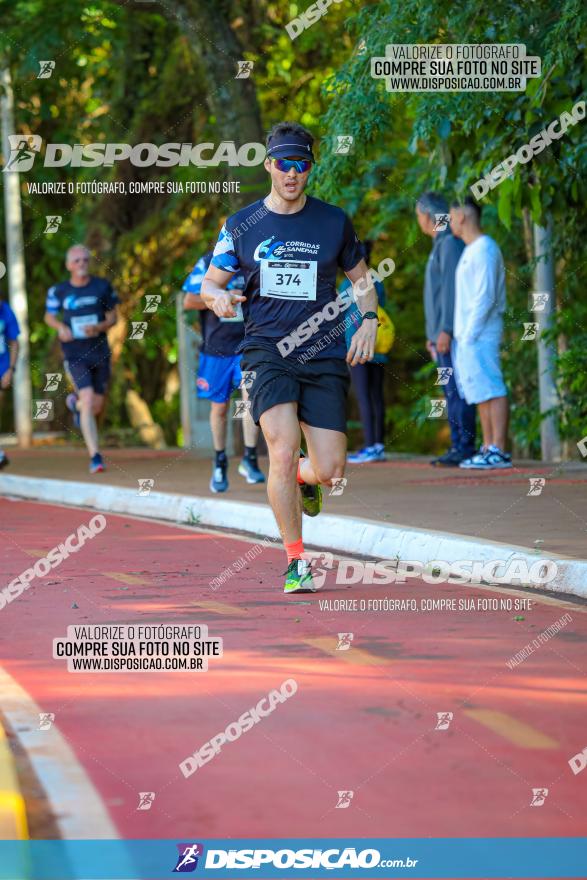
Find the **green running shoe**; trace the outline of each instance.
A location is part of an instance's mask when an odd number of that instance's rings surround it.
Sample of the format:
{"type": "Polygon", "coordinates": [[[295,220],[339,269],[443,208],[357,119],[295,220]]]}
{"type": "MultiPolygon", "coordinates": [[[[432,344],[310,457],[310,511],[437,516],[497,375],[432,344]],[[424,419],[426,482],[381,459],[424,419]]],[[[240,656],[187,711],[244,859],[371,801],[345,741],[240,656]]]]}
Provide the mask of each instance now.
{"type": "Polygon", "coordinates": [[[312,485],[304,483],[300,485],[303,512],[307,515],[313,517],[317,516],[320,512],[322,508],[323,500],[322,489],[320,485],[312,485]]]}
{"type": "Polygon", "coordinates": [[[301,559],[294,559],[289,565],[285,574],[286,576],[284,587],[284,594],[313,592],[317,591],[318,587],[316,587],[312,578],[311,570],[309,561],[301,559]]]}
{"type": "MultiPolygon", "coordinates": [[[[312,485],[304,483],[299,485],[301,493],[303,512],[307,515],[313,517],[317,516],[321,511],[323,502],[322,489],[320,485],[312,485]]],[[[307,458],[302,449],[300,449],[300,459],[307,458]]]]}

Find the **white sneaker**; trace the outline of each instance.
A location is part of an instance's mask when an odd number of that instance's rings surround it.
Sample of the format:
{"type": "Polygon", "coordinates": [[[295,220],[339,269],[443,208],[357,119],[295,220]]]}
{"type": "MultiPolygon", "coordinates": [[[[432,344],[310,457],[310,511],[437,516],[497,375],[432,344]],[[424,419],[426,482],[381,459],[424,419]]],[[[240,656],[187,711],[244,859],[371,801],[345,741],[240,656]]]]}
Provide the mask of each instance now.
{"type": "Polygon", "coordinates": [[[491,445],[487,454],[487,459],[490,466],[495,469],[501,469],[512,468],[512,459],[510,454],[504,452],[498,447],[494,445],[491,445]]]}
{"type": "Polygon", "coordinates": [[[469,469],[478,467],[482,466],[484,460],[487,452],[487,449],[482,445],[479,450],[475,455],[460,462],[459,465],[460,468],[469,469]]]}
{"type": "Polygon", "coordinates": [[[478,453],[470,459],[464,461],[458,466],[466,468],[481,470],[504,469],[512,467],[511,455],[505,453],[497,447],[493,445],[486,449],[484,453],[478,453]]]}

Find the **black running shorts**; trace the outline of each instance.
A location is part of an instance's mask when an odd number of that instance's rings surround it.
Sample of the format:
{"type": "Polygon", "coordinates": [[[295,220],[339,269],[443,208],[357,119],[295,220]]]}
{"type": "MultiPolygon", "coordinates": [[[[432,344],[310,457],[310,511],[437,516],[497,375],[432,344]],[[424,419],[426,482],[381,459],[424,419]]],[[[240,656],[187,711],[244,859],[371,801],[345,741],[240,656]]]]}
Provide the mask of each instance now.
{"type": "Polygon", "coordinates": [[[78,355],[69,356],[65,362],[65,366],[77,390],[91,386],[95,394],[104,395],[109,382],[111,370],[110,363],[110,355],[108,350],[101,349],[97,351],[91,351],[82,356],[78,355]]]}
{"type": "Polygon", "coordinates": [[[252,417],[258,426],[262,414],[276,405],[289,402],[298,402],[298,420],[314,427],[346,432],[346,399],[350,382],[348,364],[341,358],[312,359],[301,365],[296,358],[283,358],[280,353],[258,348],[251,348],[242,353],[241,370],[252,375],[243,377],[249,393],[252,417]]]}

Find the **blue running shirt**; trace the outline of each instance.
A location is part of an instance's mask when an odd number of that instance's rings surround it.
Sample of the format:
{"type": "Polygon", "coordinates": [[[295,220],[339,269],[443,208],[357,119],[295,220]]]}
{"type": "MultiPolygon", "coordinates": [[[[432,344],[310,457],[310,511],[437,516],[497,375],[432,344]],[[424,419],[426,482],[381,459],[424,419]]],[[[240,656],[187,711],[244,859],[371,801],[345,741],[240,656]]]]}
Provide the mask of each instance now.
{"type": "Polygon", "coordinates": [[[90,353],[94,354],[100,350],[108,351],[108,346],[106,333],[101,333],[96,337],[86,337],[83,330],[84,324],[95,324],[104,321],[106,313],[114,308],[119,301],[109,282],[104,278],[90,276],[88,283],[82,287],[75,286],[68,280],[53,286],[48,290],[46,302],[46,312],[53,315],[62,315],[61,319],[72,331],[74,337],[71,342],[61,342],[64,354],[68,358],[81,358],[90,353]]]}
{"type": "Polygon", "coordinates": [[[20,332],[18,322],[14,313],[10,306],[5,302],[0,300],[0,377],[8,370],[10,363],[10,357],[9,342],[17,339],[20,332]]]}
{"type": "MultiPolygon", "coordinates": [[[[211,310],[206,309],[199,312],[201,325],[202,340],[201,353],[209,354],[221,357],[231,357],[235,355],[236,351],[244,336],[244,325],[241,304],[237,303],[235,307],[238,316],[232,319],[220,318],[211,310]]],[[[182,290],[195,295],[200,295],[202,282],[212,258],[211,250],[200,258],[183,285],[182,290]]],[[[226,289],[242,291],[245,282],[242,275],[238,274],[231,279],[226,289]]]]}

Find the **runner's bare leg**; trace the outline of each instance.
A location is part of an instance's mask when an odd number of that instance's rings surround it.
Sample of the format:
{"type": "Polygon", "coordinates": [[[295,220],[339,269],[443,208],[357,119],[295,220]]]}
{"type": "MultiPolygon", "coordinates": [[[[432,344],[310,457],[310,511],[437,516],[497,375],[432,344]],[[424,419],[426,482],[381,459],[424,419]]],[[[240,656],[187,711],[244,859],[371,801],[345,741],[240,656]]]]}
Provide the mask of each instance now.
{"type": "MultiPolygon", "coordinates": [[[[248,447],[256,447],[258,439],[259,429],[255,424],[250,411],[247,411],[242,423],[244,444],[248,447]]],[[[242,397],[243,400],[248,401],[249,399],[248,390],[243,387],[241,391],[242,397]]]]}
{"type": "Polygon", "coordinates": [[[225,449],[226,444],[227,420],[228,402],[222,403],[211,401],[210,423],[214,447],[215,451],[219,451],[225,449]]]}
{"type": "Polygon", "coordinates": [[[94,411],[94,390],[90,387],[84,387],[78,391],[78,408],[80,416],[80,428],[90,457],[93,457],[98,451],[98,434],[95,414],[94,411]]]}
{"type": "Polygon", "coordinates": [[[306,440],[308,456],[300,462],[300,474],[305,483],[312,485],[319,483],[332,485],[332,480],[343,476],[346,462],[347,440],[345,433],[338,431],[310,426],[305,423],[300,423],[306,440]]]}
{"type": "Polygon", "coordinates": [[[302,513],[300,495],[296,479],[301,435],[297,414],[297,404],[293,402],[275,405],[261,415],[260,424],[267,444],[269,456],[268,497],[284,543],[291,544],[302,538],[302,513]]]}

